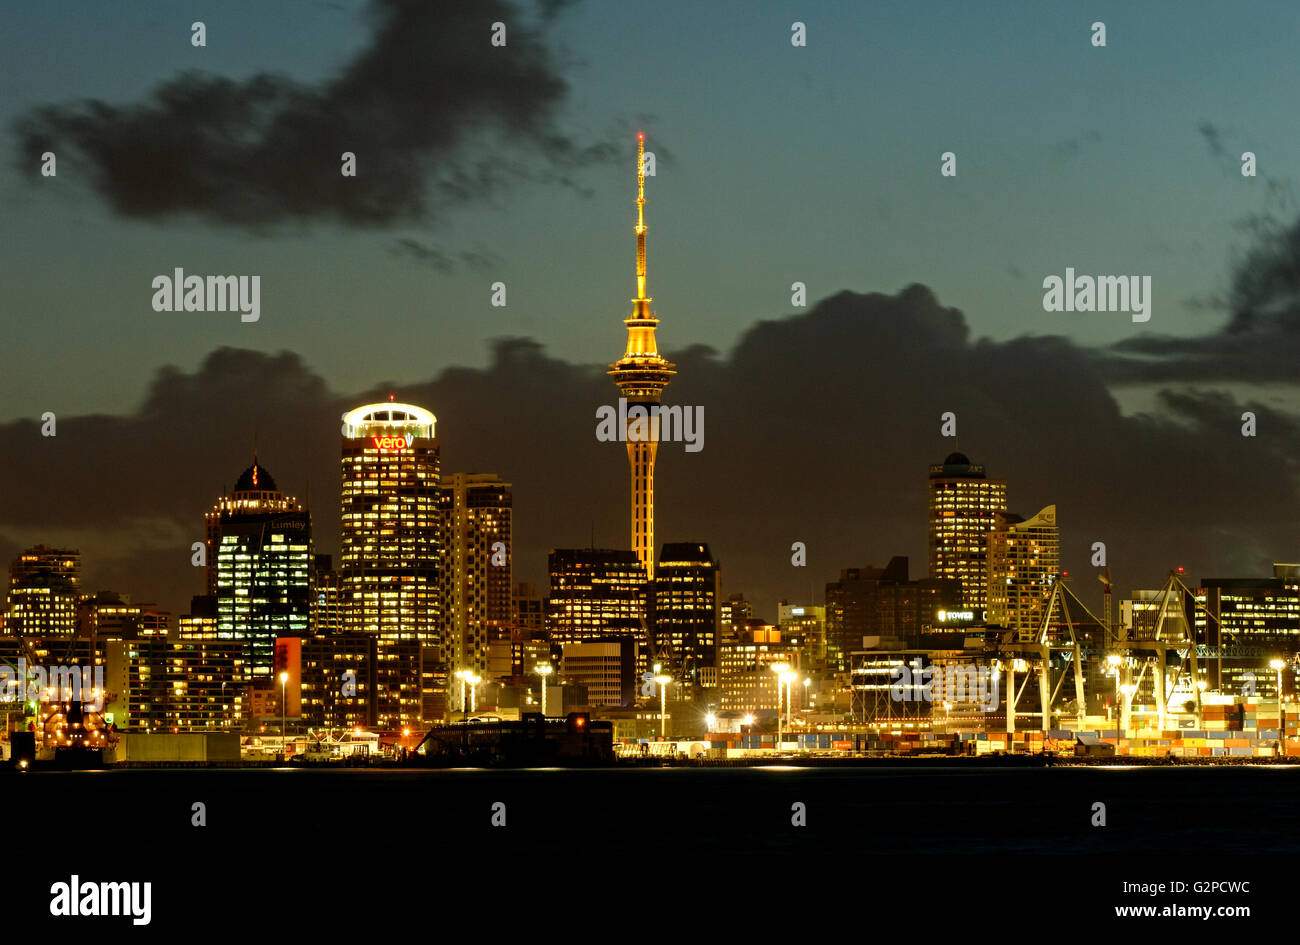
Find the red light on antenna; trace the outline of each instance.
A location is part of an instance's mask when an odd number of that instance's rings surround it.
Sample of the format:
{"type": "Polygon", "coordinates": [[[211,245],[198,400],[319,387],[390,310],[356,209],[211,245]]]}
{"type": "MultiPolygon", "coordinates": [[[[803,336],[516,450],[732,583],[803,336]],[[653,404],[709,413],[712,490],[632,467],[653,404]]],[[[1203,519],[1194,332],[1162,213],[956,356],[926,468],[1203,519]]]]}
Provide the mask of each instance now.
{"type": "Polygon", "coordinates": [[[644,140],[645,136],[643,132],[638,132],[638,140],[644,140]]]}
{"type": "Polygon", "coordinates": [[[1062,571],[1061,574],[1062,577],[1068,577],[1069,573],[1068,570],[1066,571],[1062,571]]]}
{"type": "Polygon", "coordinates": [[[1177,569],[1178,574],[1179,573],[1183,573],[1184,572],[1184,568],[1180,565],[1177,569]]]}

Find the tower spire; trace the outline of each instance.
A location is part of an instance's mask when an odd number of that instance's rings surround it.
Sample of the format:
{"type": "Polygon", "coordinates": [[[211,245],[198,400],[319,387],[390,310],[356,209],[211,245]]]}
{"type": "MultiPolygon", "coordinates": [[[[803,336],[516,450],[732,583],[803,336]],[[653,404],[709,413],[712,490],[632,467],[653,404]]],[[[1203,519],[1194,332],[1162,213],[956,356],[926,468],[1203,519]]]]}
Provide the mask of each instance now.
{"type": "Polygon", "coordinates": [[[644,189],[644,132],[638,132],[637,161],[637,198],[638,218],[635,230],[637,238],[637,297],[633,300],[635,304],[634,314],[644,318],[650,314],[648,308],[650,300],[646,295],[647,270],[646,263],[646,226],[644,220],[644,206],[645,202],[644,189]]]}

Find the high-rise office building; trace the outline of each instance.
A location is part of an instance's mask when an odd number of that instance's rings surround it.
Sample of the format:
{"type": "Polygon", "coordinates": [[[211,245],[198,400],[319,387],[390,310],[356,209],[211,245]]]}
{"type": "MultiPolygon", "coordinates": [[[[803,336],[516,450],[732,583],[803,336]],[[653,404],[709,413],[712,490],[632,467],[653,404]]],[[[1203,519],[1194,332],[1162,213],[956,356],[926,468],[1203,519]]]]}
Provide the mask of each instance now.
{"type": "Polygon", "coordinates": [[[293,497],[282,494],[269,472],[256,460],[239,478],[231,495],[223,496],[206,516],[210,554],[214,559],[217,639],[244,641],[247,647],[247,667],[255,680],[269,680],[272,673],[274,642],[277,637],[300,637],[309,634],[313,561],[310,514],[293,497]]]}
{"type": "Polygon", "coordinates": [[[673,667],[680,680],[701,686],[709,668],[716,668],[720,610],[720,566],[710,553],[707,543],[666,543],[663,547],[653,583],[654,645],[655,659],[673,667]]]}
{"type": "Polygon", "coordinates": [[[547,632],[552,645],[630,638],[637,645],[637,668],[641,673],[649,663],[647,578],[637,554],[630,550],[600,549],[555,549],[549,554],[550,590],[547,612],[547,632]]]}
{"type": "Polygon", "coordinates": [[[448,659],[451,671],[468,670],[484,677],[488,672],[488,643],[507,635],[512,618],[512,488],[495,475],[455,473],[443,478],[440,489],[445,547],[442,572],[448,659]]]}
{"type": "Polygon", "coordinates": [[[1060,544],[1055,505],[1049,505],[1029,519],[1011,513],[999,513],[988,537],[987,622],[1016,631],[1018,638],[1024,641],[1032,640],[1037,634],[1052,588],[1060,573],[1060,544]]]}
{"type": "Polygon", "coordinates": [[[371,633],[377,637],[377,725],[390,729],[442,718],[445,708],[445,690],[438,690],[436,680],[445,679],[447,657],[443,635],[440,579],[441,519],[439,504],[440,465],[435,416],[424,408],[404,403],[383,402],[360,406],[344,415],[341,456],[341,551],[339,567],[341,607],[345,632],[371,633]]]}
{"type": "Polygon", "coordinates": [[[26,637],[72,637],[76,634],[80,581],[80,552],[76,550],[38,545],[21,552],[12,562],[10,568],[10,584],[4,625],[7,634],[26,637]]]}
{"type": "Polygon", "coordinates": [[[675,365],[659,355],[655,333],[659,320],[649,307],[652,299],[646,295],[646,226],[644,220],[644,134],[639,134],[637,161],[638,206],[636,279],[638,295],[632,300],[633,311],[624,321],[629,333],[624,356],[611,365],[609,372],[627,403],[628,413],[627,428],[619,433],[626,439],[631,481],[631,531],[632,547],[648,578],[653,578],[655,569],[654,504],[654,475],[659,431],[657,418],[650,418],[649,410],[659,404],[662,392],[675,372],[675,365]],[[633,407],[641,407],[647,416],[638,419],[633,414],[633,407]]]}
{"type": "Polygon", "coordinates": [[[996,514],[1008,511],[1006,481],[988,478],[984,466],[973,464],[965,454],[955,451],[940,464],[929,467],[929,577],[954,579],[960,584],[960,596],[955,609],[973,612],[976,620],[982,620],[987,606],[987,536],[993,527],[996,514]]]}

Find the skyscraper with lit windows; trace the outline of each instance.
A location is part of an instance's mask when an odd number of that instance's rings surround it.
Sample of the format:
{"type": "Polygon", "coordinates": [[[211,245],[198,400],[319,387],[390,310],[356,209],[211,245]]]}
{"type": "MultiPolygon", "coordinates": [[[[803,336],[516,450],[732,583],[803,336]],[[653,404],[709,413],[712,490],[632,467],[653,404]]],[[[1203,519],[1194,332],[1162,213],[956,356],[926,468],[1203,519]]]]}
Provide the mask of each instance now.
{"type": "Polygon", "coordinates": [[[953,452],[941,464],[931,465],[929,473],[929,515],[928,544],[930,577],[956,580],[960,587],[959,609],[973,612],[975,619],[981,619],[987,607],[987,538],[995,523],[995,516],[1008,510],[1006,481],[989,478],[983,466],[972,463],[964,453],[953,452]]]}
{"type": "Polygon", "coordinates": [[[38,545],[23,551],[10,565],[10,586],[4,623],[6,634],[27,637],[72,637],[76,631],[80,581],[80,554],[78,550],[38,545]]]}
{"type": "Polygon", "coordinates": [[[254,681],[271,679],[274,645],[277,637],[300,637],[309,634],[313,559],[310,514],[293,497],[283,494],[268,471],[257,460],[241,474],[231,494],[221,497],[206,517],[210,572],[213,576],[217,639],[243,641],[247,644],[246,666],[254,681]]]}
{"type": "Polygon", "coordinates": [[[547,633],[551,644],[561,646],[574,643],[600,642],[612,639],[631,639],[635,645],[638,673],[650,664],[649,648],[647,582],[644,569],[634,551],[619,549],[556,549],[549,554],[550,592],[547,604],[547,633]]]}
{"type": "Polygon", "coordinates": [[[447,656],[443,637],[440,577],[441,536],[439,444],[435,435],[436,416],[424,408],[405,403],[383,402],[360,406],[343,415],[341,459],[341,551],[338,571],[340,606],[345,632],[364,632],[377,636],[376,714],[380,727],[397,728],[443,717],[445,691],[436,688],[436,680],[445,680],[447,656]]]}
{"type": "Polygon", "coordinates": [[[445,548],[443,575],[444,601],[449,666],[453,671],[466,669],[486,678],[488,674],[488,644],[507,632],[512,620],[512,488],[495,475],[455,473],[442,480],[441,493],[445,548]]]}
{"type": "Polygon", "coordinates": [[[999,513],[988,537],[988,592],[987,619],[989,623],[1015,630],[1019,639],[1027,641],[1036,637],[1053,585],[1060,574],[1060,544],[1055,505],[1049,505],[1028,520],[1010,513],[999,513]]]}
{"type": "Polygon", "coordinates": [[[708,671],[717,668],[720,606],[720,568],[706,543],[664,543],[653,585],[656,659],[673,667],[680,678],[700,687],[714,675],[708,671]]]}

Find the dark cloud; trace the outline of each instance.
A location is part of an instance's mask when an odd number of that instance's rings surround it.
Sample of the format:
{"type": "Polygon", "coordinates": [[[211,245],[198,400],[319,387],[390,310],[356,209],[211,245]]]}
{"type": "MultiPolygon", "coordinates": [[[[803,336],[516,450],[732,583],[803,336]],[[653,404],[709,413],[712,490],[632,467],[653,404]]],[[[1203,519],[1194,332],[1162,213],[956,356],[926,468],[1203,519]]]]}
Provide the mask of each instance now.
{"type": "MultiPolygon", "coordinates": [[[[1194,575],[1267,574],[1270,562],[1295,558],[1298,429],[1289,418],[1220,393],[1165,393],[1161,415],[1122,416],[1093,353],[1057,336],[973,341],[961,312],[941,305],[926,287],[912,286],[897,295],[839,293],[800,315],[757,323],[728,357],[702,345],[667,353],[679,366],[665,400],[705,408],[705,447],[697,454],[667,443],[659,451],[658,540],[707,540],[722,559],[724,587],[750,593],[771,618],[776,598],[817,596],[839,568],[910,554],[914,573],[925,571],[926,469],[957,446],[1009,482],[1011,506],[1023,514],[1057,503],[1067,567],[1085,574],[1092,541],[1105,541],[1120,586],[1156,586],[1168,568],[1182,564],[1194,575]],[[1260,415],[1260,437],[1240,436],[1240,412],[1248,406],[1260,415]],[[938,435],[945,410],[958,414],[958,443],[938,435]],[[808,567],[789,565],[794,540],[808,544],[808,567]]],[[[497,340],[487,368],[454,367],[425,382],[339,394],[294,355],[221,349],[193,373],[163,368],[138,411],[128,416],[60,417],[57,438],[41,438],[36,422],[0,424],[0,557],[40,540],[65,541],[82,548],[89,587],[110,587],[179,608],[201,586],[201,573],[189,566],[189,542],[202,537],[202,514],[251,460],[254,435],[263,461],[285,489],[312,502],[320,551],[337,550],[338,424],[344,409],[391,394],[428,406],[437,414],[444,471],[495,471],[515,485],[516,578],[545,584],[545,553],[552,546],[627,543],[627,475],[624,449],[595,441],[596,409],[618,395],[601,365],[575,365],[549,355],[532,339],[497,340]]],[[[607,325],[611,355],[622,349],[622,325],[607,325]]],[[[669,319],[659,331],[665,343],[683,330],[669,319]]],[[[1090,579],[1079,578],[1085,600],[1096,596],[1090,579]]]]}
{"type": "Polygon", "coordinates": [[[36,175],[42,151],[71,149],[88,165],[95,189],[116,214],[146,220],[187,214],[211,222],[254,229],[286,221],[331,221],[362,228],[436,219],[456,204],[487,198],[515,179],[574,183],[574,170],[615,157],[619,150],[610,144],[582,144],[556,130],[567,87],[544,32],[562,3],[542,1],[538,17],[530,17],[506,0],[372,0],[367,10],[374,34],[370,45],[332,79],[315,87],[267,72],[242,81],[187,72],[163,84],[144,102],[117,106],[100,100],[36,108],[17,120],[23,171],[36,175]],[[508,46],[490,46],[491,24],[507,24],[508,46]],[[341,176],[341,153],[356,154],[357,176],[341,176]]]}
{"type": "Polygon", "coordinates": [[[1252,226],[1253,242],[1236,265],[1226,295],[1210,304],[1227,312],[1227,321],[1219,331],[1190,337],[1146,333],[1118,343],[1098,355],[1098,363],[1108,378],[1121,382],[1191,382],[1224,381],[1296,383],[1300,378],[1295,367],[1300,361],[1300,220],[1284,228],[1258,217],[1252,226]]]}

